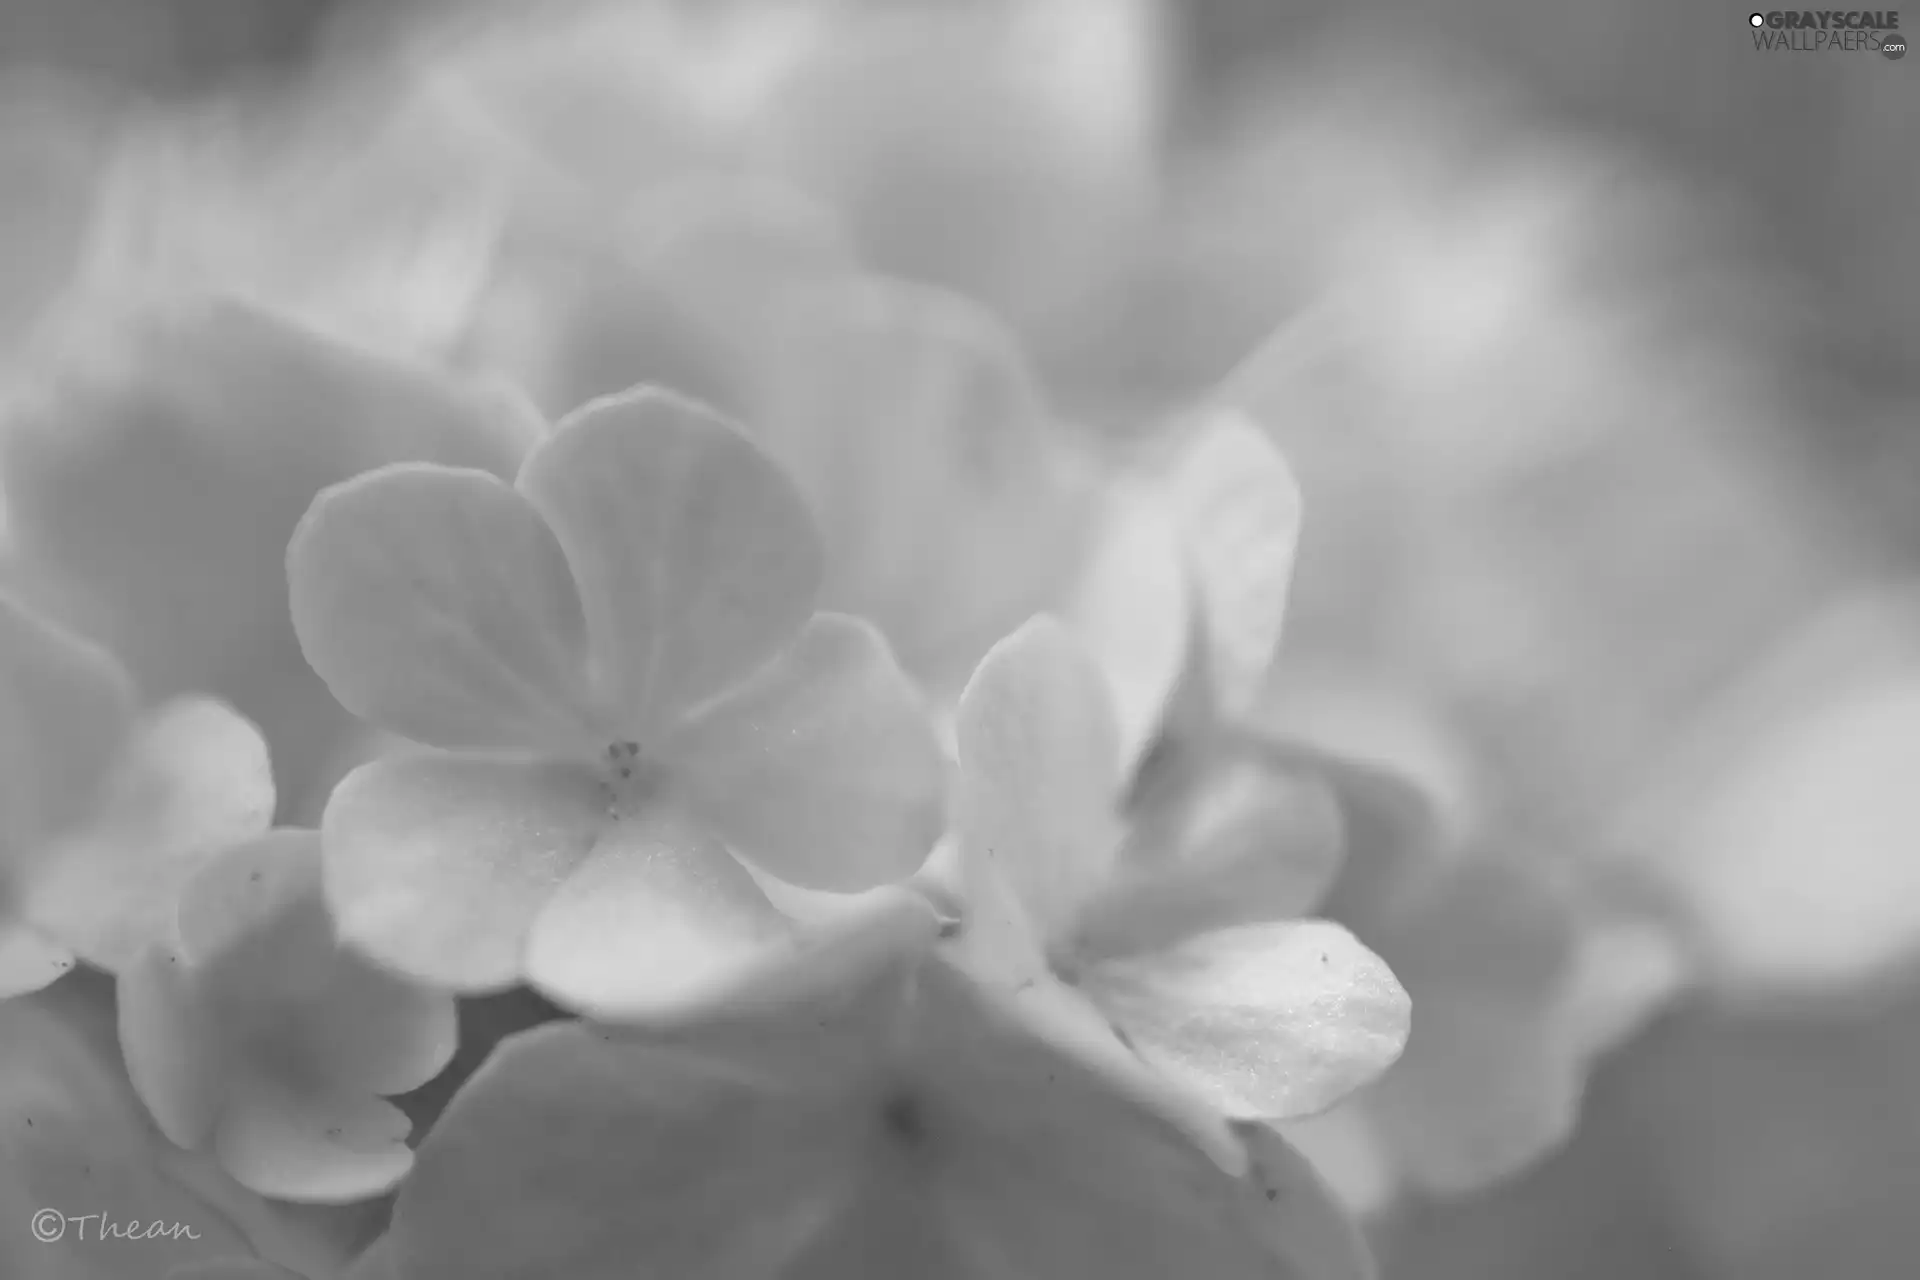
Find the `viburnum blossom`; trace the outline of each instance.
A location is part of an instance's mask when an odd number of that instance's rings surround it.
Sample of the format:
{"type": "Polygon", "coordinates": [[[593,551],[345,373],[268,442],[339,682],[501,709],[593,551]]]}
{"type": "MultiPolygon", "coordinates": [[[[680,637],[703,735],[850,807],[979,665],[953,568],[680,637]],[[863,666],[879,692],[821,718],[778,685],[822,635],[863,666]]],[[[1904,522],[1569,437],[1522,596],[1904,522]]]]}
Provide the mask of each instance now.
{"type": "Polygon", "coordinates": [[[453,997],[408,983],[341,949],[322,897],[319,834],[284,828],[228,850],[193,877],[180,896],[176,928],[120,974],[118,1006],[121,1039],[132,1083],[167,1138],[188,1150],[208,1149],[240,1184],[275,1198],[319,1202],[359,1200],[389,1190],[411,1167],[407,1117],[379,1096],[404,1093],[434,1078],[453,1055],[457,1039],[453,997]]]}
{"type": "Polygon", "coordinates": [[[1384,1071],[1400,1053],[1407,1031],[1408,998],[1385,965],[1337,924],[1293,919],[1292,876],[1269,865],[1284,860],[1289,833],[1280,820],[1264,842],[1239,839],[1198,851],[1187,863],[1122,860],[1120,747],[1101,672],[1056,622],[1039,618],[992,650],[961,698],[958,719],[960,790],[957,819],[959,875],[970,910],[961,946],[969,965],[1031,1002],[1087,1001],[1142,1058],[1229,1117],[1274,1120],[1319,1112],[1384,1071]]]}
{"type": "Polygon", "coordinates": [[[464,992],[530,982],[566,1005],[628,1015],[667,1015],[724,995],[783,958],[796,938],[755,877],[765,874],[804,888],[855,893],[912,874],[941,829],[944,764],[925,711],[875,628],[847,616],[814,613],[822,553],[804,501],[777,465],[726,420],[676,395],[646,388],[584,406],[531,452],[512,486],[484,473],[420,464],[388,466],[322,492],[286,553],[294,622],[306,656],[348,710],[438,751],[397,755],[360,767],[336,789],[322,819],[326,892],[345,940],[402,972],[464,992]]]}
{"type": "Polygon", "coordinates": [[[1371,1273],[1364,1247],[1305,1163],[1269,1133],[1247,1132],[1245,1175],[1226,1174],[1162,1118],[1111,1087],[1101,1074],[1034,1035],[999,999],[935,952],[937,920],[921,898],[897,892],[835,942],[834,981],[750,1014],[686,1027],[671,1035],[574,1023],[541,1028],[510,1039],[428,1136],[364,1274],[406,1280],[513,1280],[562,1275],[584,1280],[653,1274],[733,1280],[857,1280],[862,1277],[1207,1276],[1355,1280],[1371,1273]]]}
{"type": "Polygon", "coordinates": [[[284,820],[315,822],[327,791],[361,751],[367,727],[345,714],[302,657],[287,610],[284,548],[297,520],[320,488],[386,463],[421,458],[510,476],[545,425],[518,400],[317,336],[295,319],[227,297],[195,297],[94,321],[93,341],[42,369],[5,410],[0,435],[0,484],[4,484],[10,540],[3,572],[24,597],[125,661],[148,700],[204,692],[227,700],[260,726],[272,748],[284,820]]]}
{"type": "Polygon", "coordinates": [[[195,698],[179,699],[142,714],[131,677],[107,651],[48,622],[8,596],[0,595],[0,996],[36,990],[62,975],[79,959],[111,972],[126,966],[148,941],[163,935],[178,888],[222,848],[265,830],[273,810],[274,790],[265,745],[254,727],[220,702],[195,698]]]}

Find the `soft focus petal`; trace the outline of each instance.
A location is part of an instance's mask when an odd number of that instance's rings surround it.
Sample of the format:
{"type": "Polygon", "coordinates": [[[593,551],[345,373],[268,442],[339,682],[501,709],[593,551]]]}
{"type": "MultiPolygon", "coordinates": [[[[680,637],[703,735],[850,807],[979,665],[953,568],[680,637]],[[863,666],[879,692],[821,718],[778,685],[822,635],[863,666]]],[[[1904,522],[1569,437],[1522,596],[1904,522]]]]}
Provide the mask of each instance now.
{"type": "Polygon", "coordinates": [[[785,943],[791,928],[745,869],[702,825],[661,804],[608,823],[592,850],[545,902],[528,935],[524,969],[530,983],[559,1004],[608,1017],[667,1018],[721,999],[757,969],[769,949],[785,943]]]}
{"type": "Polygon", "coordinates": [[[505,987],[519,980],[526,933],[552,893],[592,849],[607,819],[607,800],[600,780],[587,769],[518,760],[423,755],[384,759],[358,769],[337,788],[323,819],[326,894],[345,942],[419,980],[469,992],[505,987]]]}
{"type": "Polygon", "coordinates": [[[821,527],[828,568],[822,603],[873,620],[885,631],[909,672],[944,695],[956,689],[989,646],[1061,593],[1077,559],[1089,487],[1070,467],[1047,410],[1012,338],[997,321],[961,297],[891,279],[855,276],[788,297],[781,308],[783,341],[767,365],[745,423],[792,472],[821,527]]]}
{"type": "Polygon", "coordinates": [[[212,1131],[227,1087],[220,1035],[192,982],[184,958],[171,947],[156,945],[145,950],[120,972],[117,989],[118,1037],[132,1087],[163,1134],[176,1145],[190,1150],[200,1147],[212,1131]]]}
{"type": "Polygon", "coordinates": [[[141,720],[114,767],[96,817],[31,865],[22,892],[25,909],[44,930],[71,945],[82,958],[111,972],[130,962],[146,944],[168,938],[181,887],[223,849],[264,832],[275,808],[275,792],[266,746],[257,729],[221,703],[186,698],[167,704],[141,720]]]}
{"type": "Polygon", "coordinates": [[[95,343],[77,344],[73,367],[54,371],[45,395],[25,403],[2,443],[10,525],[27,568],[72,608],[62,614],[125,661],[147,698],[203,693],[224,698],[261,726],[271,744],[283,800],[295,805],[337,778],[321,772],[353,723],[304,660],[288,614],[285,552],[289,538],[318,490],[385,463],[415,459],[478,467],[509,478],[543,426],[539,419],[434,371],[402,365],[325,339],[253,306],[222,299],[181,304],[169,297],[166,305],[131,318],[104,354],[95,343]]]}
{"type": "Polygon", "coordinates": [[[709,410],[665,391],[642,389],[591,403],[565,418],[527,460],[516,483],[556,532],[581,593],[600,697],[630,737],[647,742],[681,714],[747,676],[791,642],[812,612],[822,570],[820,544],[804,501],[782,470],[738,429],[709,410]]]}
{"type": "Polygon", "coordinates": [[[412,1166],[412,1153],[404,1143],[410,1127],[404,1115],[390,1104],[369,1096],[309,1097],[258,1080],[242,1082],[228,1099],[215,1131],[215,1150],[223,1166],[243,1185],[272,1198],[313,1203],[336,1203],[368,1198],[393,1188],[412,1166]]]}
{"type": "Polygon", "coordinates": [[[1088,959],[1148,952],[1213,929],[1296,918],[1310,913],[1324,898],[1342,866],[1344,827],[1334,791],[1316,778],[1287,775],[1263,764],[1227,758],[1206,771],[1180,822],[1162,835],[1174,849],[1131,853],[1124,872],[1089,905],[1076,930],[1075,953],[1088,959]]]}
{"type": "Polygon", "coordinates": [[[1277,1250],[1293,1268],[1290,1274],[1305,1280],[1373,1280],[1378,1272],[1363,1235],[1308,1159],[1287,1140],[1265,1124],[1237,1124],[1236,1132],[1248,1146],[1252,1167],[1250,1180],[1266,1203],[1268,1224],[1277,1250]]]}
{"type": "Polygon", "coordinates": [[[307,1280],[297,1273],[261,1259],[235,1256],[181,1265],[166,1273],[164,1280],[307,1280]]]}
{"type": "Polygon", "coordinates": [[[1056,621],[1042,616],[997,644],[982,661],[961,697],[957,727],[960,767],[958,810],[963,866],[971,896],[977,879],[998,875],[1013,891],[1020,913],[1040,939],[1062,936],[1085,901],[1111,872],[1118,836],[1119,781],[1116,734],[1105,682],[1086,654],[1056,621]]]}
{"type": "Polygon", "coordinates": [[[1085,971],[1082,985],[1148,1060],[1199,1091],[1224,1112],[1235,1117],[1282,1119],[1319,1112],[1378,1076],[1397,1059],[1408,1037],[1408,996],[1385,965],[1341,927],[1324,920],[1224,929],[1160,954],[1101,962],[1085,971]]]}
{"type": "Polygon", "coordinates": [[[1195,578],[1210,669],[1208,682],[1224,708],[1244,712],[1262,690],[1278,644],[1302,521],[1300,490],[1288,466],[1267,436],[1237,411],[1212,410],[1191,439],[1184,442],[1164,485],[1195,578]]]}
{"type": "Polygon", "coordinates": [[[0,918],[0,1000],[39,990],[74,968],[75,958],[71,951],[55,943],[24,923],[0,918]]]}
{"type": "Polygon", "coordinates": [[[507,485],[485,472],[414,463],[392,465],[326,489],[314,501],[287,548],[287,569],[293,621],[307,659],[347,710],[410,738],[449,749],[576,749],[589,738],[582,612],[558,543],[537,512],[507,485]]]}
{"type": "Polygon", "coordinates": [[[921,699],[895,663],[885,640],[870,623],[838,615],[816,616],[793,646],[741,688],[685,724],[659,748],[674,775],[674,791],[741,855],[783,879],[803,887],[848,892],[903,878],[923,864],[942,828],[946,765],[921,699]]]}
{"type": "Polygon", "coordinates": [[[94,800],[99,785],[132,722],[136,696],[127,673],[107,651],[51,624],[6,595],[0,595],[0,841],[0,852],[17,857],[40,840],[79,819],[94,800]]]}

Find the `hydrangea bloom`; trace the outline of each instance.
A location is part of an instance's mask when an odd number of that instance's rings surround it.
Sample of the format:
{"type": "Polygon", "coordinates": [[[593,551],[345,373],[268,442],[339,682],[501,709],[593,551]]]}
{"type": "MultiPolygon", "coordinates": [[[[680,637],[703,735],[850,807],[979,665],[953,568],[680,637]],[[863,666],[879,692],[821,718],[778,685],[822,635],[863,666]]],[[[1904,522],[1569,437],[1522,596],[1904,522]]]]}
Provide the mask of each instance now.
{"type": "Polygon", "coordinates": [[[100,343],[54,365],[8,413],[0,441],[12,543],[5,574],[38,604],[120,656],[150,700],[202,690],[228,700],[260,726],[272,746],[284,820],[316,821],[327,790],[351,762],[365,729],[343,712],[301,656],[287,611],[284,547],[300,515],[320,488],[390,461],[427,459],[509,475],[545,427],[524,406],[316,336],[290,320],[229,299],[198,299],[117,322],[100,343]]]}
{"type": "Polygon", "coordinates": [[[77,958],[113,972],[127,965],[149,940],[163,935],[178,887],[222,848],[266,829],[275,794],[265,747],[254,727],[219,702],[183,698],[142,714],[131,677],[107,651],[52,624],[7,596],[0,595],[0,913],[0,995],[38,989],[70,969],[77,958]]]}
{"type": "Polygon", "coordinates": [[[563,1275],[589,1280],[642,1273],[735,1280],[917,1276],[1275,1277],[1354,1280],[1370,1273],[1363,1249],[1306,1165],[1270,1136],[1253,1135],[1249,1172],[1239,1179],[1221,1171],[1163,1120],[1112,1090],[1100,1075],[1033,1036],[995,998],[931,952],[937,923],[923,901],[901,893],[840,942],[858,960],[837,968],[833,985],[746,1017],[706,1023],[666,1036],[565,1023],[511,1039],[427,1137],[370,1274],[409,1280],[503,1280],[563,1275]]]}
{"type": "Polygon", "coordinates": [[[378,1096],[407,1092],[436,1076],[454,1052],[456,1033],[453,997],[416,987],[341,949],[324,907],[318,834],[285,828],[231,849],[200,871],[182,890],[175,933],[158,941],[120,975],[119,1030],[132,1082],[164,1134],[184,1149],[210,1149],[233,1178],[255,1191],[282,1199],[327,1202],[366,1198],[391,1188],[411,1167],[407,1118],[378,1096]]]}
{"type": "Polygon", "coordinates": [[[528,980],[566,1004],[629,1014],[666,1013],[730,989],[779,952],[791,929],[755,880],[755,870],[812,890],[859,891],[911,874],[940,831],[944,767],[927,718],[877,630],[849,617],[813,614],[822,557],[804,502],[778,467],[724,419],[671,394],[646,389],[584,407],[530,454],[512,487],[484,473],[417,464],[386,467],[321,493],[287,549],[293,616],[306,656],[347,709],[440,752],[381,759],[352,773],[335,792],[323,818],[327,892],[345,939],[407,974],[472,992],[528,980]]]}
{"type": "Polygon", "coordinates": [[[1041,618],[990,651],[959,703],[959,873],[970,907],[964,947],[970,964],[1028,1001],[1071,1001],[1062,984],[1092,1005],[1140,1056],[1230,1117],[1275,1120],[1319,1112],[1382,1072],[1399,1054],[1407,1032],[1408,999],[1385,965],[1337,924],[1293,920],[1292,876],[1267,864],[1286,858],[1284,829],[1267,842],[1233,839],[1182,864],[1120,859],[1121,754],[1101,673],[1055,622],[1041,618]]]}
{"type": "Polygon", "coordinates": [[[176,1265],[228,1256],[269,1259],[310,1277],[330,1277],[350,1254],[364,1225],[340,1211],[296,1212],[269,1203],[231,1181],[209,1157],[178,1150],[153,1129],[128,1083],[115,1041],[111,983],[81,972],[42,992],[0,1002],[0,1200],[9,1210],[0,1221],[0,1274],[37,1280],[151,1280],[176,1265]],[[160,1223],[167,1234],[146,1239],[104,1238],[100,1219],[103,1214],[119,1226],[160,1223]],[[63,1216],[58,1240],[35,1238],[32,1215],[45,1207],[63,1216]]]}

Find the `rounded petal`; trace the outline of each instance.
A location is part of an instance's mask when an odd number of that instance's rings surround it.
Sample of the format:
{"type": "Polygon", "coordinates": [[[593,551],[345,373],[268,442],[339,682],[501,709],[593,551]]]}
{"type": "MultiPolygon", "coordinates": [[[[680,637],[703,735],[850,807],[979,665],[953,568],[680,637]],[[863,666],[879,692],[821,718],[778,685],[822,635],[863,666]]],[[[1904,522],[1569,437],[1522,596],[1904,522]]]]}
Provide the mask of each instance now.
{"type": "Polygon", "coordinates": [[[1374,1280],[1378,1270],[1362,1232],[1306,1157],[1282,1136],[1266,1125],[1242,1123],[1235,1130],[1248,1147],[1252,1166],[1249,1182],[1256,1195],[1255,1213],[1265,1221],[1277,1253],[1291,1265],[1290,1275],[1306,1280],[1374,1280]]]}
{"type": "Polygon", "coordinates": [[[527,459],[516,484],[556,532],[583,601],[599,699],[612,708],[624,735],[645,743],[680,715],[743,679],[792,642],[812,612],[822,573],[821,545],[804,501],[784,472],[743,433],[712,411],[667,392],[646,388],[592,402],[567,417],[527,459]]]}
{"type": "Polygon", "coordinates": [[[286,549],[292,619],[305,657],[348,711],[409,738],[448,749],[565,751],[590,743],[583,614],[559,545],[536,511],[506,484],[484,471],[402,462],[326,488],[315,499],[286,549]]]}
{"type": "Polygon", "coordinates": [[[1408,996],[1386,966],[1340,926],[1320,920],[1220,930],[1158,954],[1100,962],[1082,975],[1086,992],[1126,1033],[1144,1058],[1198,1091],[1223,1112],[1233,1117],[1283,1119],[1319,1112],[1380,1075],[1398,1058],[1409,1034],[1408,996]]]}
{"type": "Polygon", "coordinates": [[[246,1081],[234,1090],[219,1119],[213,1145],[221,1164],[242,1186],[276,1199],[310,1203],[344,1203],[380,1195],[399,1183],[411,1167],[413,1156],[405,1142],[410,1124],[397,1108],[372,1096],[306,1096],[260,1081],[246,1081]]]}
{"type": "Polygon", "coordinates": [[[1000,642],[985,657],[962,695],[957,718],[960,776],[957,820],[961,842],[962,874],[970,900],[991,900],[979,882],[995,876],[1004,881],[1029,928],[1044,941],[1063,936],[1082,906],[1112,872],[1118,842],[1119,765],[1112,711],[1100,672],[1059,623],[1042,616],[1000,642]]]}
{"type": "Polygon", "coordinates": [[[904,878],[921,867],[943,828],[946,764],[922,700],[895,663],[884,637],[868,622],[837,615],[817,615],[795,644],[739,689],[681,726],[659,749],[674,774],[674,792],[739,854],[783,879],[805,888],[852,892],[904,878]]]}
{"type": "Polygon", "coordinates": [[[421,755],[383,759],[361,767],[343,781],[327,807],[322,826],[326,894],[343,940],[378,961],[421,981],[469,993],[497,989],[519,982],[527,933],[549,897],[587,856],[607,822],[607,799],[598,778],[582,767],[498,758],[421,755]]]}
{"type": "Polygon", "coordinates": [[[71,945],[80,957],[111,972],[130,962],[146,944],[170,938],[179,895],[190,878],[229,847],[265,832],[274,810],[275,792],[266,746],[257,729],[225,705],[202,699],[181,699],[157,709],[140,721],[110,773],[107,789],[93,818],[28,865],[21,890],[24,909],[45,932],[71,945]]]}
{"type": "Polygon", "coordinates": [[[785,945],[792,929],[744,867],[701,825],[660,804],[610,823],[593,849],[552,894],[530,927],[524,964],[528,981],[558,1004],[613,1019],[671,1018],[720,1001],[760,967],[771,950],[785,945]]]}
{"type": "Polygon", "coordinates": [[[120,1045],[132,1087],[163,1134],[176,1145],[189,1150],[201,1147],[211,1133],[225,1097],[227,1083],[220,1034],[191,979],[187,962],[170,947],[152,946],[123,968],[118,979],[116,1000],[120,1045]]]}
{"type": "Polygon", "coordinates": [[[81,819],[93,802],[100,784],[133,721],[136,697],[129,675],[106,650],[55,626],[6,595],[0,595],[0,856],[24,854],[44,838],[81,819]]]}
{"type": "Polygon", "coordinates": [[[57,944],[23,922],[0,918],[0,1000],[40,990],[73,969],[76,959],[70,950],[57,944]]]}
{"type": "Polygon", "coordinates": [[[1302,522],[1301,498],[1297,482],[1277,448],[1253,422],[1236,410],[1217,408],[1209,411],[1193,437],[1185,442],[1163,482],[1195,581],[1210,684],[1224,709],[1238,713],[1250,708],[1263,688],[1278,645],[1302,522]]]}

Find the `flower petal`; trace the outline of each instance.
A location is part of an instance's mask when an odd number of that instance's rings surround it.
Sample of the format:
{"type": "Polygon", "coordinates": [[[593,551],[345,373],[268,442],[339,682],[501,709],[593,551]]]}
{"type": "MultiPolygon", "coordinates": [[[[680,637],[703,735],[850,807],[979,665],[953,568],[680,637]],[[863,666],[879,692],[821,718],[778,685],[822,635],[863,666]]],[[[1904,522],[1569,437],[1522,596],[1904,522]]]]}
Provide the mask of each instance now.
{"type": "Polygon", "coordinates": [[[185,959],[170,947],[156,945],[146,949],[120,972],[117,987],[117,1013],[120,1044],[131,1084],[166,1139],[185,1149],[199,1149],[211,1133],[225,1097],[226,1083],[221,1041],[210,1014],[193,985],[185,959]]]}
{"type": "Polygon", "coordinates": [[[167,1272],[163,1280],[305,1280],[296,1273],[273,1263],[256,1258],[233,1256],[181,1265],[167,1272]]]}
{"type": "Polygon", "coordinates": [[[1225,929],[1151,956],[1104,961],[1088,968],[1082,983],[1090,996],[1125,1031],[1144,1058],[1199,1091],[1228,1116],[1281,1120],[1320,1111],[1381,1074],[1399,1055],[1408,1037],[1408,996],[1386,966],[1343,928],[1324,920],[1225,929]]]}
{"type": "Polygon", "coordinates": [[[0,1000],[40,990],[73,969],[76,959],[69,950],[56,944],[25,923],[0,917],[0,1000]]]}
{"type": "Polygon", "coordinates": [[[672,1017],[721,999],[758,968],[764,956],[789,940],[790,927],[746,870],[703,826],[661,804],[609,824],[590,854],[547,901],[528,934],[524,971],[532,984],[560,1005],[619,1020],[672,1017]]]}
{"type": "Polygon", "coordinates": [[[1288,1274],[1304,1280],[1374,1280],[1378,1270],[1360,1229],[1306,1157],[1278,1133],[1266,1125],[1242,1123],[1234,1127],[1248,1148],[1253,1168],[1249,1180],[1261,1199],[1255,1205],[1267,1222],[1277,1252],[1292,1266],[1288,1274]]]}
{"type": "Polygon", "coordinates": [[[57,627],[5,595],[0,595],[0,856],[18,856],[46,837],[79,820],[92,802],[111,761],[133,721],[136,697],[129,675],[107,651],[57,627]]]}
{"type": "Polygon", "coordinates": [[[1164,485],[1185,545],[1198,593],[1212,685],[1225,710],[1244,713],[1262,690],[1278,644],[1302,521],[1300,490],[1282,455],[1255,423],[1236,409],[1211,409],[1192,439],[1185,442],[1164,485]]]}
{"type": "Polygon", "coordinates": [[[304,1096],[258,1080],[241,1083],[230,1096],[215,1132],[215,1151],[222,1165],[241,1185],[272,1198],[309,1203],[343,1203],[377,1196],[398,1184],[411,1167],[413,1156],[405,1141],[410,1126],[404,1115],[390,1104],[373,1097],[304,1096]]]}
{"type": "Polygon", "coordinates": [[[421,755],[386,759],[361,767],[343,781],[327,807],[322,826],[326,894],[344,941],[412,978],[470,993],[502,988],[519,981],[526,935],[550,895],[587,856],[607,821],[607,802],[600,782],[589,770],[557,764],[496,758],[421,755]]]}
{"type": "Polygon", "coordinates": [[[737,428],[705,407],[663,391],[644,388],[593,402],[573,413],[528,457],[516,484],[556,532],[584,604],[599,697],[614,709],[627,736],[648,742],[679,715],[752,673],[791,642],[812,612],[823,568],[819,539],[804,501],[784,472],[737,428]]]}
{"type": "Polygon", "coordinates": [[[896,664],[883,636],[868,622],[839,615],[818,615],[796,643],[743,686],[680,727],[659,749],[673,771],[675,792],[742,856],[787,881],[807,888],[852,892],[903,878],[920,867],[942,830],[946,765],[920,697],[896,664]]]}
{"type": "Polygon", "coordinates": [[[1078,910],[1111,872],[1118,840],[1119,765],[1115,729],[1106,686],[1097,668],[1058,622],[1041,616],[997,644],[982,661],[961,697],[957,720],[960,773],[958,809],[963,878],[969,897],[982,897],[979,883],[991,873],[1003,879],[1028,927],[1043,941],[1063,936],[1078,910]]]}
{"type": "Polygon", "coordinates": [[[44,931],[70,945],[84,959],[111,972],[130,962],[146,944],[169,938],[180,890],[194,874],[228,847],[264,832],[275,808],[275,791],[266,746],[257,729],[223,704],[203,699],[182,699],[163,706],[140,721],[114,766],[97,816],[28,865],[21,890],[24,910],[44,931]]]}
{"type": "Polygon", "coordinates": [[[393,464],[325,489],[314,500],[286,550],[292,619],[305,656],[347,710],[408,738],[448,749],[569,751],[589,742],[583,616],[559,545],[534,508],[500,480],[486,472],[417,463],[393,464]]]}

